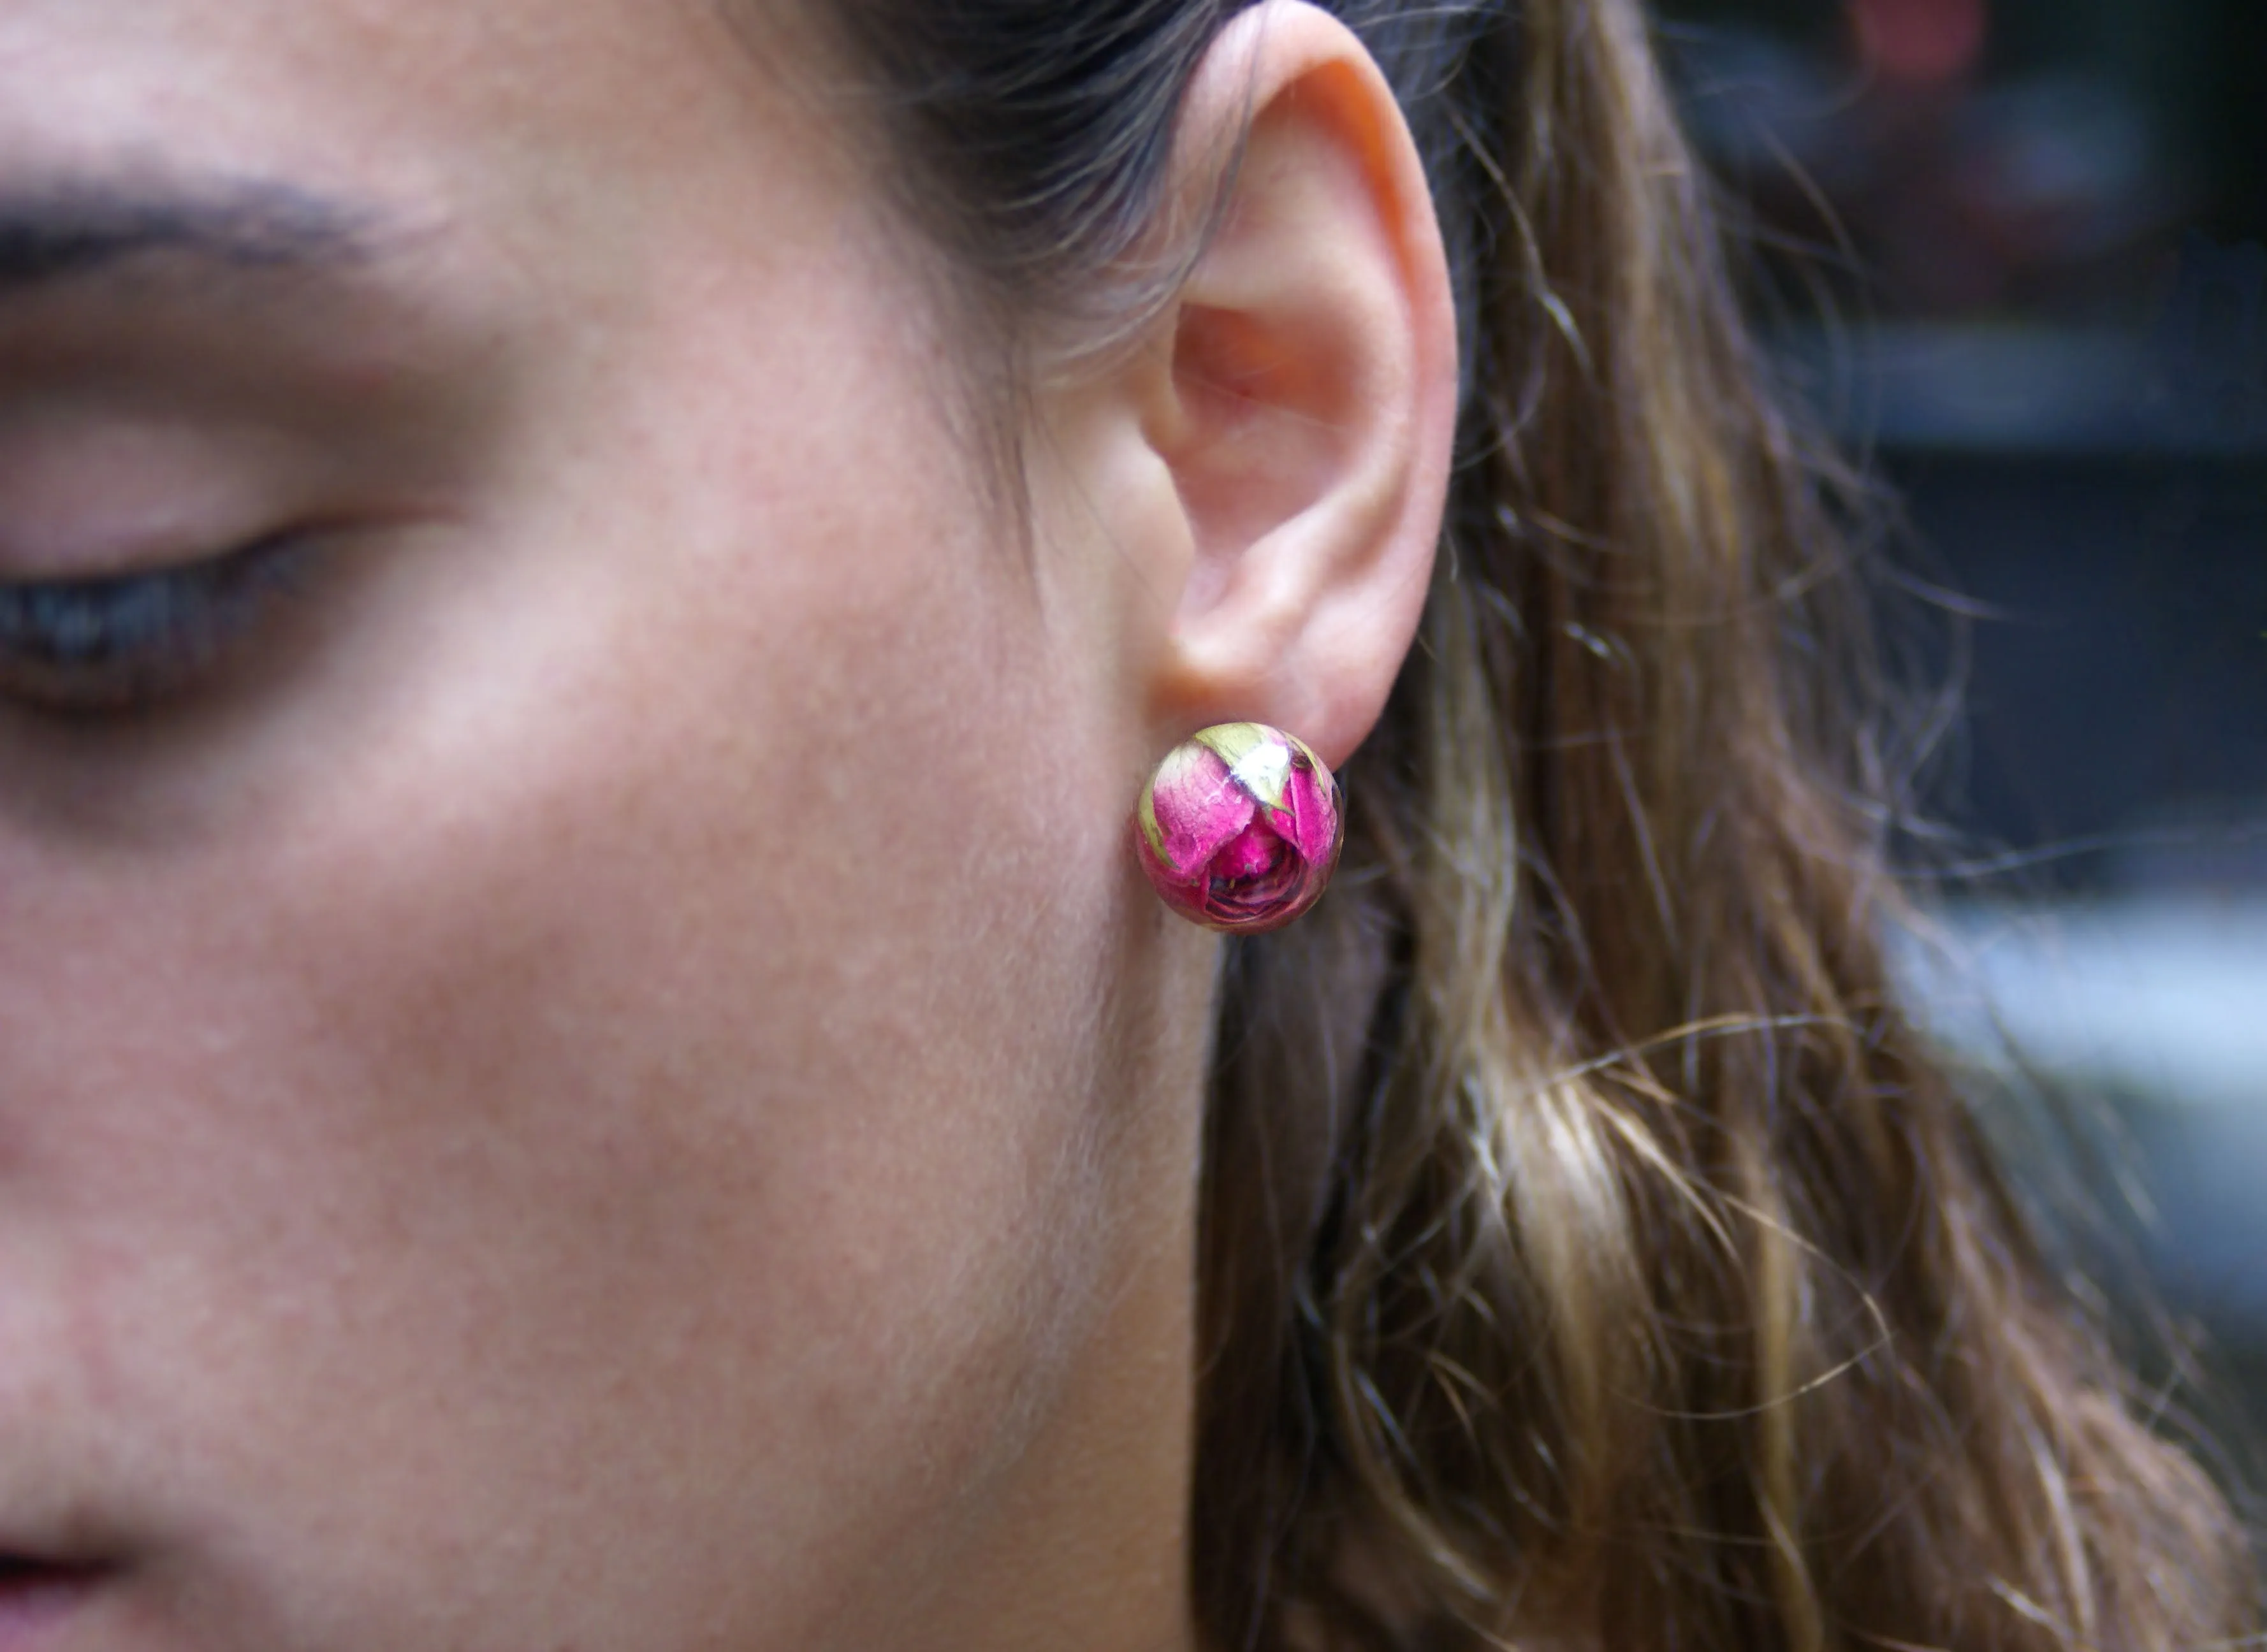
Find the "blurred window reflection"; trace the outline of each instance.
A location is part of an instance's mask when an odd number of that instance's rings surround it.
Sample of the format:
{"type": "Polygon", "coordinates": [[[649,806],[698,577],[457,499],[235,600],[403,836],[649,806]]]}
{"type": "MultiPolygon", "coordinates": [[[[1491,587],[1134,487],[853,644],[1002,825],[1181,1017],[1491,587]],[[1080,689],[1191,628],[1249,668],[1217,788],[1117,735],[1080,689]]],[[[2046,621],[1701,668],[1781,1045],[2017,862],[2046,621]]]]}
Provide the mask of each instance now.
{"type": "Polygon", "coordinates": [[[1905,506],[1917,560],[1968,615],[1939,663],[1966,678],[1968,716],[1933,780],[1933,806],[2016,876],[1946,886],[1947,955],[1916,964],[1914,981],[1951,1042],[1993,1056],[2003,1030],[2038,1071],[2112,1103],[2156,1212],[2148,1243],[2165,1294],[2206,1318],[2263,1422],[2267,1418],[2267,4],[2221,0],[1667,0],[1664,27],[1692,130],[1757,246],[1757,315],[1794,386],[1881,469],[1905,506]]]}

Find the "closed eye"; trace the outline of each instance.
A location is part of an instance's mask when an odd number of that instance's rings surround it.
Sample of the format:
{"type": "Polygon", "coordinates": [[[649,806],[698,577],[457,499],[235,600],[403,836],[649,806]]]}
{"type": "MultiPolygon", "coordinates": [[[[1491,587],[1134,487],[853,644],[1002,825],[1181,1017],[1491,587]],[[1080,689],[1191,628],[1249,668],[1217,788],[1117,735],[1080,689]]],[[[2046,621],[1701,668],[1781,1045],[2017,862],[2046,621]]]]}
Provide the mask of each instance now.
{"type": "Polygon", "coordinates": [[[85,580],[0,582],[0,697],[34,710],[61,714],[92,714],[148,708],[188,691],[244,641],[275,600],[295,588],[312,549],[308,538],[281,534],[207,559],[134,574],[85,580]]]}

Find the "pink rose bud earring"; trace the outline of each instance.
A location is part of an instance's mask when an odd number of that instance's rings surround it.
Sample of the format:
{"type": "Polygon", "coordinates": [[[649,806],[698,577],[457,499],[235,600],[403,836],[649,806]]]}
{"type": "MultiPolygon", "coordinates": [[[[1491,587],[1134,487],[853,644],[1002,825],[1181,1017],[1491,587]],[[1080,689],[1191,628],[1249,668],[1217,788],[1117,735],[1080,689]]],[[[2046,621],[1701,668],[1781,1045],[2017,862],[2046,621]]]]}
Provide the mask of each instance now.
{"type": "Polygon", "coordinates": [[[1202,729],[1167,756],[1143,792],[1134,818],[1135,848],[1145,871],[1169,908],[1200,925],[1230,932],[1258,932],[1280,927],[1306,912],[1321,895],[1335,866],[1343,837],[1342,792],[1325,765],[1297,738],[1265,725],[1245,721],[1202,729]]]}

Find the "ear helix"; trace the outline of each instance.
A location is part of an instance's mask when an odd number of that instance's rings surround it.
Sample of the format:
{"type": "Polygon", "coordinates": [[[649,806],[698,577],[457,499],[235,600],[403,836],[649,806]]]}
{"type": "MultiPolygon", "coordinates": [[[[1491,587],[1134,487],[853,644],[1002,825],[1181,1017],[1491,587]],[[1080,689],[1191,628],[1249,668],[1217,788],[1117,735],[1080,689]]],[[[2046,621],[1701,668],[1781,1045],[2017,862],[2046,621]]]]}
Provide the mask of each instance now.
{"type": "Polygon", "coordinates": [[[1214,726],[1199,732],[1169,753],[1142,792],[1132,823],[1135,853],[1162,899],[1176,913],[1202,926],[1228,932],[1251,933],[1279,928],[1301,916],[1318,900],[1335,867],[1343,838],[1343,793],[1329,770],[1301,740],[1265,724],[1244,722],[1214,726]]]}

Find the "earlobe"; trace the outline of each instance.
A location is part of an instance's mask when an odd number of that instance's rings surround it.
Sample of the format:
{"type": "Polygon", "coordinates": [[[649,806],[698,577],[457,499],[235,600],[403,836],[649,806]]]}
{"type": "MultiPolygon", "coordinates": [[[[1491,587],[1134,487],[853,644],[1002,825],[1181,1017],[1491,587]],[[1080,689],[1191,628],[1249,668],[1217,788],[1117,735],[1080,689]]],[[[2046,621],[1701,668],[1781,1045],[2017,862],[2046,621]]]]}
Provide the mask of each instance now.
{"type": "Polygon", "coordinates": [[[1427,584],[1446,486],[1455,419],[1455,331],[1444,260],[1421,166],[1391,93],[1360,43],[1335,19],[1299,0],[1270,0],[1232,22],[1206,59],[1185,102],[1176,164],[1201,168],[1248,126],[1223,213],[1169,316],[1170,376],[1149,440],[1172,481],[1192,554],[1153,685],[1152,717],[1167,731],[1254,719],[1295,731],[1335,766],[1374,724],[1413,635],[1427,584]]]}

